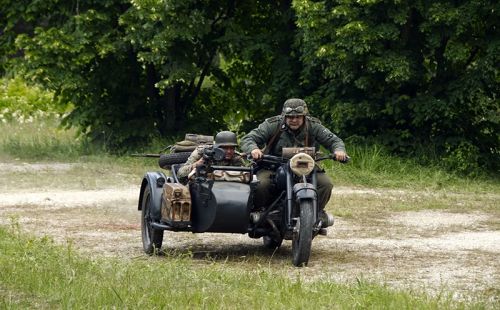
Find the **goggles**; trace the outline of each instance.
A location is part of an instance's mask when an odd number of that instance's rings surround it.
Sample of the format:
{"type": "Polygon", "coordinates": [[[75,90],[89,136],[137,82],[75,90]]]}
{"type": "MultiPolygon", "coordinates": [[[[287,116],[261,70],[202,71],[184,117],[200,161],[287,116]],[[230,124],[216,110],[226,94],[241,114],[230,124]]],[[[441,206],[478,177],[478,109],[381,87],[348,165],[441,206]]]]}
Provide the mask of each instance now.
{"type": "Polygon", "coordinates": [[[297,106],[299,107],[291,108],[293,107],[288,107],[284,108],[284,113],[287,114],[292,113],[290,112],[304,113],[305,109],[303,106],[297,106]]]}

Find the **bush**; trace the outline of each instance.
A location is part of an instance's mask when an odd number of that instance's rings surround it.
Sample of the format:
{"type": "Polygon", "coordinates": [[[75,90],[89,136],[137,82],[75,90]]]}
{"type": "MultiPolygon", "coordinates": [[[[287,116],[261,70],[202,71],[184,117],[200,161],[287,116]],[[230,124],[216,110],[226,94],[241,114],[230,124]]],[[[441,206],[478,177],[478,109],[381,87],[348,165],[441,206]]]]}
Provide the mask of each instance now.
{"type": "Polygon", "coordinates": [[[64,113],[65,107],[56,102],[52,93],[35,86],[28,85],[25,81],[19,78],[9,79],[5,78],[0,80],[0,121],[5,122],[15,120],[22,123],[26,122],[30,122],[35,118],[39,118],[54,115],[60,115],[64,113]]]}

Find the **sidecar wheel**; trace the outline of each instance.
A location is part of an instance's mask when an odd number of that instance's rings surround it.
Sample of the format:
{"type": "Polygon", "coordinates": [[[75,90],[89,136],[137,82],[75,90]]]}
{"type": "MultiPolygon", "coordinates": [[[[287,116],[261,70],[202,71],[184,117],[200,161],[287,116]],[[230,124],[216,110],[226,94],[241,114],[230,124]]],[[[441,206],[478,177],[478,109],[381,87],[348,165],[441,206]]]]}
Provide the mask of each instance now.
{"type": "Polygon", "coordinates": [[[307,266],[308,261],[310,256],[312,241],[313,227],[314,222],[313,215],[313,206],[312,201],[302,201],[300,205],[300,216],[297,222],[295,227],[296,231],[293,233],[292,248],[293,258],[293,265],[298,267],[307,266]]]}
{"type": "Polygon", "coordinates": [[[163,230],[159,230],[152,227],[152,219],[150,214],[152,201],[151,200],[151,188],[148,186],[146,186],[143,195],[141,217],[142,217],[141,226],[141,231],[143,247],[144,252],[148,254],[153,254],[158,253],[162,245],[164,232],[163,230]]]}
{"type": "Polygon", "coordinates": [[[273,250],[280,247],[282,243],[283,239],[281,238],[276,239],[276,238],[269,236],[263,236],[263,243],[265,248],[273,250]]]}

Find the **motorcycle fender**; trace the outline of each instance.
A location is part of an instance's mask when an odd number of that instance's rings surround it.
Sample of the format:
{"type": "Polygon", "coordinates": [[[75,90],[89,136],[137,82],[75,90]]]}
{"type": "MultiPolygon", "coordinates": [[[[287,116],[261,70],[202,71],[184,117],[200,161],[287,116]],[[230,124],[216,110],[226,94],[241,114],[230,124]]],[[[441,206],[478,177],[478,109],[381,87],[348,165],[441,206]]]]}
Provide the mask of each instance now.
{"type": "Polygon", "coordinates": [[[316,188],[311,184],[309,183],[298,183],[294,185],[293,189],[294,197],[296,198],[296,202],[300,202],[302,200],[308,199],[312,200],[316,200],[317,198],[316,188]]]}
{"type": "Polygon", "coordinates": [[[163,184],[166,182],[170,182],[171,180],[170,178],[165,176],[162,172],[147,172],[144,176],[142,181],[139,198],[138,205],[138,210],[142,210],[142,203],[144,191],[148,185],[151,189],[151,203],[152,201],[151,210],[151,214],[153,221],[160,221],[161,217],[161,197],[163,189],[163,184]]]}

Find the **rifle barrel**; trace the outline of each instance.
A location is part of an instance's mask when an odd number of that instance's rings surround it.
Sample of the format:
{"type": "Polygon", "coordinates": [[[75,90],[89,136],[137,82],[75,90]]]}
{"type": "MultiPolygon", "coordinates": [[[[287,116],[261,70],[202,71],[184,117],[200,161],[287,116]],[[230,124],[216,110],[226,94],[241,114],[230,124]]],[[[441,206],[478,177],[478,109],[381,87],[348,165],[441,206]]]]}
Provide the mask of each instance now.
{"type": "Polygon", "coordinates": [[[159,158],[160,156],[160,154],[131,154],[130,156],[136,157],[140,157],[155,158],[159,158]]]}

